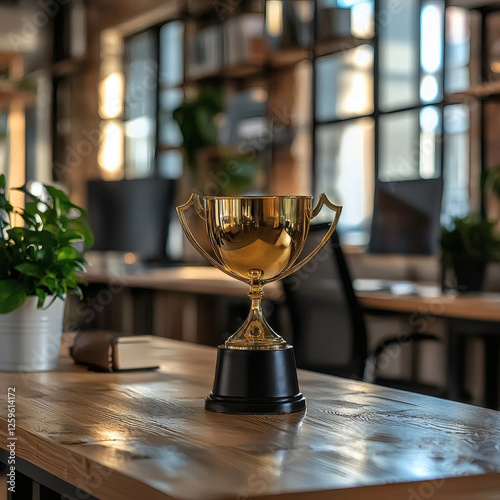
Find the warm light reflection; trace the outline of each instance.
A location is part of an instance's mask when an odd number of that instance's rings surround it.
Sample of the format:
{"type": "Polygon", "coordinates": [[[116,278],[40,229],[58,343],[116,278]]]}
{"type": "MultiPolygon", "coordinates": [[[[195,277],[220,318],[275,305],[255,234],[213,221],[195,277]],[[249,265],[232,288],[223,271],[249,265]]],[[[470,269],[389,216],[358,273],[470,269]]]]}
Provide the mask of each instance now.
{"type": "Polygon", "coordinates": [[[283,31],[283,6],[281,1],[275,0],[271,0],[266,3],[266,31],[268,35],[276,37],[281,35],[283,31]]]}
{"type": "Polygon", "coordinates": [[[268,94],[266,90],[262,88],[256,88],[252,90],[251,94],[254,101],[261,103],[266,102],[268,97],[268,94]]]}
{"type": "MultiPolygon", "coordinates": [[[[369,46],[364,45],[349,53],[352,57],[350,58],[350,62],[356,67],[360,69],[371,69],[373,62],[373,49],[369,46]]],[[[346,60],[349,60],[349,55],[346,55],[346,60]]]]}
{"type": "MultiPolygon", "coordinates": [[[[11,103],[11,109],[8,120],[8,135],[10,138],[10,148],[9,153],[10,159],[9,164],[8,189],[21,186],[25,183],[25,141],[26,127],[24,107],[22,103],[16,100],[11,103]]],[[[20,207],[24,207],[24,193],[14,190],[10,192],[10,202],[15,206],[20,207]]],[[[20,215],[14,214],[12,220],[13,226],[22,226],[24,222],[20,215]]]]}
{"type": "Polygon", "coordinates": [[[470,14],[466,9],[458,7],[451,6],[446,9],[446,21],[447,25],[446,36],[446,41],[451,44],[461,44],[470,38],[469,20],[470,14]]]}
{"type": "Polygon", "coordinates": [[[99,85],[99,114],[103,119],[115,118],[119,117],[123,111],[123,102],[124,80],[123,74],[115,72],[105,78],[99,85]]]}
{"type": "Polygon", "coordinates": [[[343,86],[338,107],[338,112],[339,116],[343,116],[363,114],[369,108],[371,104],[369,83],[364,74],[356,73],[346,74],[344,78],[345,83],[343,86]]]}
{"type": "Polygon", "coordinates": [[[127,252],[124,256],[123,258],[125,263],[128,264],[133,264],[137,262],[138,260],[137,255],[131,252],[127,252]]]}
{"type": "Polygon", "coordinates": [[[107,180],[119,179],[123,177],[123,130],[120,122],[116,120],[104,122],[101,128],[101,141],[98,153],[98,163],[100,167],[103,178],[107,180]]]}
{"type": "Polygon", "coordinates": [[[368,2],[362,2],[352,7],[351,12],[351,32],[353,36],[361,38],[368,38],[372,37],[374,33],[373,18],[373,14],[372,1],[368,2]]]}
{"type": "Polygon", "coordinates": [[[368,217],[372,207],[372,190],[371,170],[365,157],[371,153],[370,142],[370,137],[373,132],[372,123],[361,119],[358,125],[346,126],[342,132],[339,154],[339,165],[343,166],[337,179],[335,192],[342,193],[342,199],[346,201],[342,215],[344,226],[356,226],[360,224],[368,217]],[[348,204],[347,200],[359,200],[354,204],[348,204]]]}

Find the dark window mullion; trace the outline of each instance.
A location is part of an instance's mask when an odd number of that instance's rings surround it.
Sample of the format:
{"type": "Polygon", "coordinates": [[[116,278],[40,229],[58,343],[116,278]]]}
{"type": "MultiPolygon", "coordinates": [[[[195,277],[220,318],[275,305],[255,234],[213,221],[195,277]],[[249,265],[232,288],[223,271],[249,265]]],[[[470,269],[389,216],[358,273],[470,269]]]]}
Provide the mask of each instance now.
{"type": "Polygon", "coordinates": [[[373,44],[374,50],[373,73],[373,100],[374,106],[373,110],[374,130],[374,186],[378,180],[379,166],[379,148],[380,136],[379,119],[380,115],[379,104],[379,83],[380,69],[379,46],[379,27],[380,25],[378,21],[380,5],[378,0],[374,0],[374,35],[373,44]]]}
{"type": "Polygon", "coordinates": [[[156,52],[153,56],[156,62],[156,95],[155,118],[155,136],[154,159],[154,168],[153,177],[159,177],[158,153],[159,143],[159,131],[160,101],[160,80],[159,76],[160,68],[160,26],[158,26],[152,31],[155,37],[155,48],[156,52]]]}
{"type": "Polygon", "coordinates": [[[416,17],[417,38],[418,56],[418,69],[416,83],[417,101],[419,105],[416,109],[418,110],[416,122],[417,152],[416,174],[420,179],[421,145],[420,110],[428,104],[424,103],[421,98],[420,91],[423,73],[422,68],[422,39],[421,35],[422,27],[421,28],[422,20],[422,10],[426,0],[419,0],[418,5],[418,14],[416,17]]]}
{"type": "Polygon", "coordinates": [[[318,0],[314,0],[313,23],[313,33],[310,51],[311,69],[312,74],[311,89],[312,94],[311,99],[312,114],[311,115],[311,139],[312,145],[311,164],[312,170],[311,174],[312,178],[312,188],[314,195],[316,190],[317,170],[316,162],[317,158],[317,142],[316,131],[318,124],[316,114],[316,101],[317,95],[316,88],[317,82],[316,65],[317,57],[315,48],[315,44],[318,38],[318,0]]]}
{"type": "Polygon", "coordinates": [[[445,95],[446,73],[446,16],[447,2],[446,0],[442,0],[443,11],[442,32],[442,67],[441,78],[442,98],[439,104],[441,122],[441,131],[439,144],[440,148],[439,161],[439,177],[443,179],[444,167],[444,161],[445,157],[444,152],[444,142],[445,138],[444,119],[445,95]]]}

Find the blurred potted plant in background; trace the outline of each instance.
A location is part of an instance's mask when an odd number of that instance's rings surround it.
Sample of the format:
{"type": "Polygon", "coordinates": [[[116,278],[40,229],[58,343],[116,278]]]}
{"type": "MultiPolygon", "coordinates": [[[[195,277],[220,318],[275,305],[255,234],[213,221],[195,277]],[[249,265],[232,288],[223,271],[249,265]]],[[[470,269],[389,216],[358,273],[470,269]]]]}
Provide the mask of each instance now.
{"type": "Polygon", "coordinates": [[[24,208],[12,206],[7,197],[5,176],[0,174],[0,371],[41,371],[56,368],[59,353],[65,300],[67,294],[73,292],[81,294],[76,271],[85,271],[85,261],[83,255],[73,247],[73,242],[84,241],[87,246],[92,246],[93,236],[83,219],[87,214],[82,208],[73,204],[65,193],[51,186],[44,186],[39,197],[33,194],[25,187],[15,189],[26,194],[27,200],[24,208]],[[16,226],[16,219],[23,225],[16,226]]]}
{"type": "Polygon", "coordinates": [[[192,192],[193,187],[203,195],[236,195],[242,193],[254,184],[259,171],[257,162],[249,155],[236,152],[229,146],[218,146],[219,121],[224,110],[222,97],[219,89],[211,87],[203,87],[193,100],[187,100],[173,112],[173,117],[178,124],[183,137],[183,148],[191,176],[189,188],[192,192]]]}
{"type": "Polygon", "coordinates": [[[457,291],[481,291],[487,263],[500,259],[500,239],[495,229],[496,222],[480,218],[472,213],[464,217],[453,218],[449,226],[442,227],[441,234],[441,262],[444,270],[452,266],[455,274],[457,291]]]}
{"type": "Polygon", "coordinates": [[[205,148],[215,146],[217,142],[218,128],[216,122],[216,118],[223,110],[222,96],[219,90],[212,87],[203,87],[194,99],[190,100],[185,100],[178,108],[173,111],[173,117],[178,124],[183,137],[183,147],[187,163],[191,170],[195,175],[198,164],[198,157],[201,150],[205,148]]]}
{"type": "Polygon", "coordinates": [[[491,190],[500,200],[500,165],[498,165],[489,169],[488,169],[484,177],[484,190],[491,190]]]}

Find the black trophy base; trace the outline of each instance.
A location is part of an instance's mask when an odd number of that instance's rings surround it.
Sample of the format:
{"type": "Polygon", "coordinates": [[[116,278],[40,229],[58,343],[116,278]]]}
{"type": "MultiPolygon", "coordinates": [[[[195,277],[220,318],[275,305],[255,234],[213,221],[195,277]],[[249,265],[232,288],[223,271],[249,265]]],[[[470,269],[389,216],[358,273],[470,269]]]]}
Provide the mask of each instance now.
{"type": "Polygon", "coordinates": [[[293,347],[289,346],[283,349],[263,350],[250,350],[228,349],[223,346],[219,346],[213,390],[206,399],[205,409],[213,412],[248,414],[274,414],[298,412],[306,409],[306,400],[299,391],[293,347]]]}

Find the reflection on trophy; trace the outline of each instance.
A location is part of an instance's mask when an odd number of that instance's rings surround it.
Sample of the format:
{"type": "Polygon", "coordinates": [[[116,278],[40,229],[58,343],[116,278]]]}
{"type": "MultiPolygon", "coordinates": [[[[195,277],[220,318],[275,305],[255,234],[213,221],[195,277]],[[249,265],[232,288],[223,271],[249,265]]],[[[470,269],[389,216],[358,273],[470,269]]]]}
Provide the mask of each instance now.
{"type": "Polygon", "coordinates": [[[312,196],[277,196],[207,197],[203,208],[198,195],[193,194],[187,203],[176,208],[184,231],[191,244],[213,265],[230,276],[250,285],[251,310],[244,324],[219,349],[213,390],[207,398],[205,408],[212,411],[235,413],[287,413],[303,410],[306,406],[305,399],[299,390],[293,348],[270,327],[262,313],[261,305],[264,285],[292,274],[314,258],[327,242],[336,227],[342,208],[332,203],[325,194],[321,194],[317,206],[312,209],[312,196]],[[299,263],[295,263],[305,244],[311,220],[319,214],[324,204],[334,212],[333,221],[319,246],[299,263]],[[206,228],[216,259],[212,258],[194,237],[185,219],[185,211],[192,206],[206,223],[206,228]]]}

